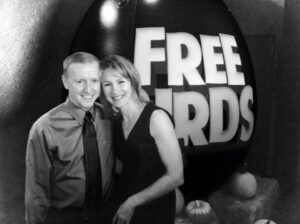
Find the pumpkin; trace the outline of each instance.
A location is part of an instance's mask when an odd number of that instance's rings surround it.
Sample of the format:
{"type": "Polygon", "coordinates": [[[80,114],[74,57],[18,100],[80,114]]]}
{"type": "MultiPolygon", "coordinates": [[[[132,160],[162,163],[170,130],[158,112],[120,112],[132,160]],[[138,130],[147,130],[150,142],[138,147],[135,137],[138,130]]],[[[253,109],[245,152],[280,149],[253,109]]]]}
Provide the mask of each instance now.
{"type": "Polygon", "coordinates": [[[242,168],[235,172],[233,174],[229,182],[229,189],[233,195],[244,198],[249,198],[254,197],[257,191],[257,183],[255,178],[254,175],[249,172],[246,171],[246,164],[244,164],[242,168]]]}
{"type": "Polygon", "coordinates": [[[186,207],[186,214],[188,218],[192,223],[199,224],[205,224],[212,223],[210,222],[215,219],[214,214],[210,206],[207,202],[199,200],[195,200],[188,203],[188,204],[186,207]]]}
{"type": "Polygon", "coordinates": [[[180,190],[177,188],[175,189],[176,201],[176,216],[180,215],[182,212],[185,204],[184,197],[180,190]]]}
{"type": "Polygon", "coordinates": [[[254,224],[276,224],[274,221],[266,219],[261,219],[257,220],[254,224]]]}

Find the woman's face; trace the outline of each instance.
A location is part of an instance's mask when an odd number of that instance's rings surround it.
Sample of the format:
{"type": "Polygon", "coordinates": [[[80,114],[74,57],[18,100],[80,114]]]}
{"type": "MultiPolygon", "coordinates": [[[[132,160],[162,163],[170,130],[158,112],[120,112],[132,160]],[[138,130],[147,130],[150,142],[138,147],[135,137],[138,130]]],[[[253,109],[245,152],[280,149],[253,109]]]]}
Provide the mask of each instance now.
{"type": "Polygon", "coordinates": [[[120,74],[116,71],[111,69],[107,69],[103,71],[101,79],[104,94],[108,102],[109,102],[114,106],[118,108],[120,108],[128,103],[131,98],[133,93],[133,89],[130,80],[129,80],[120,74]]]}

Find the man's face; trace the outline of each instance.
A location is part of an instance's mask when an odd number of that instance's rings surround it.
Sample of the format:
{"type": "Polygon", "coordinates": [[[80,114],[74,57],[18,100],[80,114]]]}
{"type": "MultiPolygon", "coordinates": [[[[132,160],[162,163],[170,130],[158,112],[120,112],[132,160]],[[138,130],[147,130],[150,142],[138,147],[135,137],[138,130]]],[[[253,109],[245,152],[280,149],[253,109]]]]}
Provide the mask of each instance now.
{"type": "Polygon", "coordinates": [[[84,110],[87,111],[94,105],[95,100],[99,97],[100,91],[99,65],[95,61],[90,63],[72,63],[67,70],[66,74],[63,77],[63,83],[65,87],[69,93],[69,98],[72,103],[84,110]]]}

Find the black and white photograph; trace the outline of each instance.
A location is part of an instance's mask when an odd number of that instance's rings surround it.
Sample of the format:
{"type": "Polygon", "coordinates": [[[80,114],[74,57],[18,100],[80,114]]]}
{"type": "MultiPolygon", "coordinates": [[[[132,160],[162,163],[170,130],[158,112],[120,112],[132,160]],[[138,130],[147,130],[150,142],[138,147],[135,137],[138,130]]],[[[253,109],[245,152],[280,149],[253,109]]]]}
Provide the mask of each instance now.
{"type": "Polygon", "coordinates": [[[0,224],[300,224],[300,4],[297,0],[70,0],[0,0],[0,224]]]}

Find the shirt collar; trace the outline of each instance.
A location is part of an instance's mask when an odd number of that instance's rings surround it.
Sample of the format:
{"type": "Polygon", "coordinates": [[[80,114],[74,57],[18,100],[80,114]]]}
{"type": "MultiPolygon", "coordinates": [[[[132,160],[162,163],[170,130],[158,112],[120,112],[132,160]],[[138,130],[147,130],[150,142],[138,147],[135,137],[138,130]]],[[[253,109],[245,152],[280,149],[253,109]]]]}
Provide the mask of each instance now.
{"type": "MultiPolygon", "coordinates": [[[[85,111],[77,106],[73,103],[71,101],[68,97],[65,103],[65,104],[65,105],[68,110],[72,116],[76,119],[78,123],[82,125],[85,115],[86,111],[85,111]]],[[[93,106],[90,110],[92,117],[93,122],[95,120],[96,112],[94,107],[93,106]]]]}

